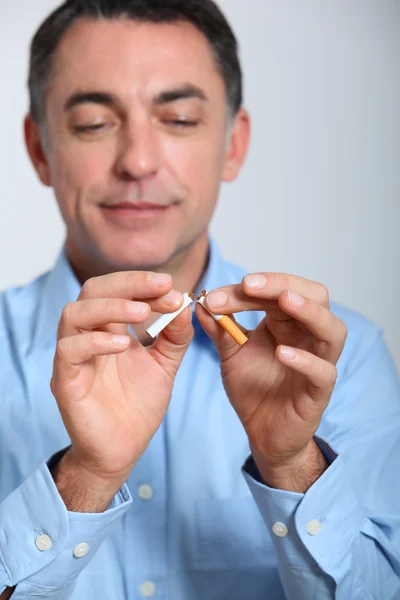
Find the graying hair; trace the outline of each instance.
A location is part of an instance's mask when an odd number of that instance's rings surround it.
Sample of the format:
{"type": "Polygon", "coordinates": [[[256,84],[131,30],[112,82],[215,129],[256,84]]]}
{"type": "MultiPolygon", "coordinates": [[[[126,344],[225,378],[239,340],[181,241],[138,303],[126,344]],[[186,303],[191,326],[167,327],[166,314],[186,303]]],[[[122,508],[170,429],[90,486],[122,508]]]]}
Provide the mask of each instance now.
{"type": "Polygon", "coordinates": [[[225,17],[213,0],[68,0],[52,12],[38,29],[31,43],[28,87],[30,100],[30,115],[40,126],[44,133],[46,129],[46,96],[51,80],[54,55],[62,37],[79,18],[103,19],[131,19],[137,21],[157,23],[184,21],[191,23],[207,38],[214,55],[218,69],[225,83],[228,107],[229,120],[233,120],[242,104],[242,73],[238,53],[238,44],[235,36],[225,17]]]}

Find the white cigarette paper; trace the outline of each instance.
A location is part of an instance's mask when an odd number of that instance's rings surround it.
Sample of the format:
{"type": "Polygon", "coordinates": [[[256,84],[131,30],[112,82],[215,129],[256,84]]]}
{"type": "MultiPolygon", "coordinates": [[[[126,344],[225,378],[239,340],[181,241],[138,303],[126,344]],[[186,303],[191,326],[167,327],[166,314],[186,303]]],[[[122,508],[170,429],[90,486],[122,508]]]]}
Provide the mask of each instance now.
{"type": "Polygon", "coordinates": [[[184,299],[183,304],[180,309],[172,313],[164,314],[151,325],[146,331],[153,339],[170,323],[180,314],[191,304],[193,303],[193,299],[189,295],[188,293],[183,294],[184,299]]]}

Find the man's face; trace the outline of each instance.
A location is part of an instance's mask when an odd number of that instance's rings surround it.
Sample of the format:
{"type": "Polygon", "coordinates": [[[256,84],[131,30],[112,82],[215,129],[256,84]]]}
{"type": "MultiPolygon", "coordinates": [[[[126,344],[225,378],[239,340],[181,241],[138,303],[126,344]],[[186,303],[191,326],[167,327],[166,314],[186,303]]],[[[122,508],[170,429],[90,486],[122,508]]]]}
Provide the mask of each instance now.
{"type": "Polygon", "coordinates": [[[225,88],[206,39],[189,23],[156,24],[135,22],[127,20],[103,21],[80,20],[65,35],[56,54],[53,79],[47,95],[46,115],[47,123],[49,183],[53,186],[67,228],[68,242],[81,251],[116,268],[146,268],[164,264],[205,232],[214,210],[227,156],[227,109],[225,88]]]}

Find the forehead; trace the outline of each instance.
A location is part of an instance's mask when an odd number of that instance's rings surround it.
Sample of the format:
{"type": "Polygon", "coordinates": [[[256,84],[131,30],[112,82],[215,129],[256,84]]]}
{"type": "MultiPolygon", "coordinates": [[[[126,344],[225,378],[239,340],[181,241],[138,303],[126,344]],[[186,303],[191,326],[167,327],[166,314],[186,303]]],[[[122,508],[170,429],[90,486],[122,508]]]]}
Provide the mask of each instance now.
{"type": "Polygon", "coordinates": [[[224,85],[210,46],[205,36],[188,22],[180,22],[156,24],[125,19],[100,21],[79,19],[63,37],[57,50],[53,66],[52,87],[69,93],[73,87],[112,89],[117,95],[120,88],[121,93],[152,94],[169,85],[183,81],[192,83],[207,90],[223,91],[224,85]]]}

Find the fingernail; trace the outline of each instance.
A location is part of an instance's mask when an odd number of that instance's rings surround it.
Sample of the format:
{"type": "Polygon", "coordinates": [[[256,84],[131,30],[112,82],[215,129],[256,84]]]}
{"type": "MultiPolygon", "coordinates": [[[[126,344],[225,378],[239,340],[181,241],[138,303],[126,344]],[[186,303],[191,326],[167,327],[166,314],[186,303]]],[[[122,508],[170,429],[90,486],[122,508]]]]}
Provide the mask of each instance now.
{"type": "Polygon", "coordinates": [[[284,358],[294,360],[292,359],[296,358],[296,352],[293,348],[285,346],[281,346],[280,349],[280,353],[284,358]]]}
{"type": "Polygon", "coordinates": [[[228,299],[228,297],[226,293],[221,291],[215,291],[208,293],[206,297],[207,305],[212,309],[219,309],[225,306],[226,303],[228,299]]]}
{"type": "Polygon", "coordinates": [[[124,347],[127,346],[130,341],[130,337],[127,335],[113,335],[112,337],[112,341],[113,345],[120,347],[124,347]]]}
{"type": "Polygon", "coordinates": [[[151,284],[162,287],[163,286],[167,284],[171,279],[171,275],[167,274],[157,273],[152,273],[149,277],[151,284]]]}
{"type": "Polygon", "coordinates": [[[162,302],[165,304],[169,306],[175,306],[182,303],[182,295],[179,291],[173,290],[170,291],[170,292],[161,298],[162,302]]]}
{"type": "Polygon", "coordinates": [[[298,294],[294,292],[290,291],[288,291],[289,303],[294,306],[302,306],[304,303],[304,298],[298,294]]]}
{"type": "Polygon", "coordinates": [[[135,316],[139,317],[143,315],[147,310],[148,308],[148,304],[146,303],[133,301],[129,301],[128,303],[127,301],[127,308],[129,312],[135,316]]]}
{"type": "Polygon", "coordinates": [[[250,274],[245,277],[245,281],[248,287],[253,290],[258,290],[262,289],[266,286],[267,282],[267,278],[263,275],[259,274],[250,274]]]}

